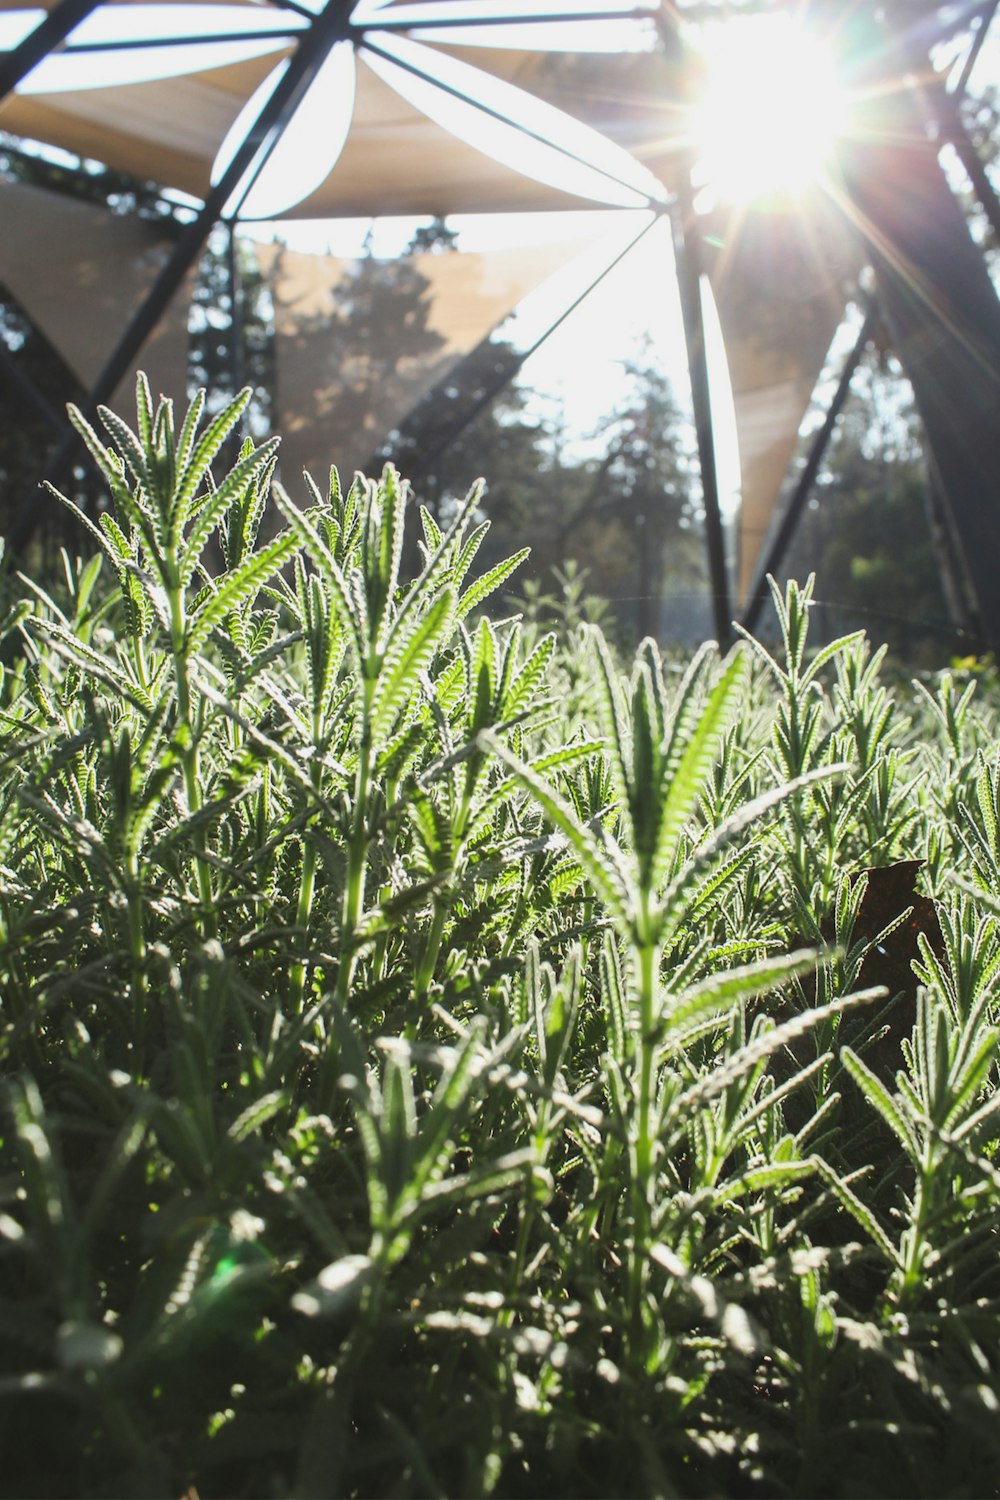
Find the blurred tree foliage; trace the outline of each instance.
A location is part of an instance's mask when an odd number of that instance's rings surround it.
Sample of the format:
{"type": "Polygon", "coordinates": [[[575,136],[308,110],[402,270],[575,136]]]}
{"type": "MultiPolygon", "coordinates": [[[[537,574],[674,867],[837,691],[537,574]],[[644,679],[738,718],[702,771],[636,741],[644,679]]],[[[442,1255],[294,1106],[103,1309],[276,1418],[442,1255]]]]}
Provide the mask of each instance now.
{"type": "Polygon", "coordinates": [[[586,443],[570,442],[516,375],[520,356],[511,344],[496,336],[483,342],[418,408],[383,448],[413,479],[419,497],[441,514],[480,475],[487,479],[483,508],[493,524],[487,546],[499,556],[524,543],[533,547],[525,575],[537,588],[548,588],[568,565],[573,577],[586,576],[588,590],[611,601],[625,638],[659,634],[662,597],[669,579],[696,591],[704,582],[699,491],[689,420],[651,346],[645,345],[624,362],[624,382],[618,400],[586,443]]]}
{"type": "Polygon", "coordinates": [[[220,224],[209,237],[200,264],[189,317],[189,385],[206,388],[208,411],[221,411],[242,387],[252,385],[254,394],[244,418],[244,430],[259,440],[271,432],[275,370],[271,296],[249,244],[220,224]]]}
{"type": "Polygon", "coordinates": [[[969,648],[944,590],[940,558],[933,536],[928,466],[910,390],[893,356],[877,348],[869,351],[855,378],[852,393],[832,441],[813,496],[802,517],[785,562],[782,576],[801,577],[816,572],[817,639],[831,639],[849,629],[863,628],[905,660],[937,664],[950,653],[962,654],[969,648]]]}

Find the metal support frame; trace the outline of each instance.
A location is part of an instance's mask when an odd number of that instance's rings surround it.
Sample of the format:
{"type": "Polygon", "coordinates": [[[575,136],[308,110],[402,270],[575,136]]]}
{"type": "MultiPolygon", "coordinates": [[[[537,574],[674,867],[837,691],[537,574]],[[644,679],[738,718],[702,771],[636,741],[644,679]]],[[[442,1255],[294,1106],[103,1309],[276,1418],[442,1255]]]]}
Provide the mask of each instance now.
{"type": "Polygon", "coordinates": [[[995,562],[1000,553],[1000,483],[997,476],[996,438],[1000,428],[1000,304],[981,253],[937,159],[937,145],[928,138],[918,85],[899,80],[891,91],[885,87],[884,63],[894,41],[896,73],[906,61],[906,39],[883,32],[882,68],[874,73],[861,65],[854,72],[867,100],[850,140],[840,148],[841,208],[864,239],[876,276],[879,299],[895,351],[909,379],[975,595],[986,641],[1000,651],[1000,593],[995,562]]]}
{"type": "Polygon", "coordinates": [[[60,0],[31,33],[0,61],[0,102],[4,99],[35,66],[60,44],[81,21],[96,8],[100,0],[60,0]]]}
{"type": "Polygon", "coordinates": [[[689,373],[705,515],[705,534],[715,633],[721,650],[727,649],[732,640],[732,623],[728,572],[721,515],[702,299],[702,272],[699,235],[696,230],[689,172],[682,172],[678,199],[672,215],[675,258],[689,373]]]}
{"type": "MultiPolygon", "coordinates": [[[[99,405],[107,401],[131,366],[200,253],[211,230],[261,148],[272,150],[332,45],[348,36],[349,19],[355,0],[330,0],[302,39],[294,57],[218,183],[210,191],[195,220],[182,231],[173,250],[92,387],[83,410],[88,419],[94,416],[99,405]]],[[[8,536],[8,545],[15,553],[28,543],[40,519],[40,509],[34,496],[23,505],[8,536]]],[[[79,436],[71,430],[55,456],[49,471],[50,482],[58,486],[79,448],[79,436]]],[[[266,155],[258,164],[258,171],[262,168],[266,155]]]]}
{"type": "Polygon", "coordinates": [[[226,33],[196,34],[169,36],[146,36],[117,41],[109,40],[86,42],[69,42],[63,52],[68,56],[101,55],[132,51],[139,51],[218,44],[223,46],[242,41],[285,40],[293,42],[304,33],[304,28],[285,28],[270,30],[236,30],[226,33]]]}
{"type": "Polygon", "coordinates": [[[761,610],[769,598],[768,576],[778,572],[812,490],[849,393],[852,381],[877,320],[877,307],[872,301],[869,305],[856,341],[843,366],[836,390],[827,409],[823,423],[814,436],[803,468],[776,527],[773,532],[765,555],[758,563],[741,620],[744,629],[753,632],[761,610]]]}
{"type": "Polygon", "coordinates": [[[1000,202],[989,175],[974,143],[961,117],[959,108],[960,92],[948,93],[938,81],[932,85],[932,106],[942,133],[952,145],[969,179],[978,202],[991,227],[996,243],[1000,247],[1000,202]]]}
{"type": "Polygon", "coordinates": [[[4,340],[0,337],[0,379],[10,386],[26,405],[30,407],[52,430],[60,434],[64,431],[65,423],[58,413],[32,379],[23,371],[11,354],[4,340]]]}

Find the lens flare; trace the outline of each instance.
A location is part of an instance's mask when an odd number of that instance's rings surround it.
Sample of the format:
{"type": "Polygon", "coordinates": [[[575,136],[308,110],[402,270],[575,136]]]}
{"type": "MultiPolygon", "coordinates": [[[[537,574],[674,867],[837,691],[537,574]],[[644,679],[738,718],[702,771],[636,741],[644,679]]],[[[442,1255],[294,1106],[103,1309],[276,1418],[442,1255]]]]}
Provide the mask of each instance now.
{"type": "Polygon", "coordinates": [[[720,197],[737,203],[775,195],[792,196],[818,179],[846,122],[846,99],[829,54],[792,17],[778,14],[735,18],[704,31],[705,80],[695,119],[695,134],[701,170],[706,186],[720,197]]]}

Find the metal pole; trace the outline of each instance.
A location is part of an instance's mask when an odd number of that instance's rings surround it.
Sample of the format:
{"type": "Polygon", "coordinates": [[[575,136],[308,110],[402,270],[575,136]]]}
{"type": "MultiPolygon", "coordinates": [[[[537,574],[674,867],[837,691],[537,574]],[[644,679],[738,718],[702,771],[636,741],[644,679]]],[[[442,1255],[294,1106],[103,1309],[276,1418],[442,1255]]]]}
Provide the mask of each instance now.
{"type": "Polygon", "coordinates": [[[680,172],[681,185],[672,218],[675,257],[689,372],[705,514],[705,529],[715,632],[721,650],[727,649],[732,640],[729,584],[719,494],[702,302],[700,241],[696,225],[688,172],[680,172]]]}
{"type": "Polygon", "coordinates": [[[235,223],[230,220],[227,225],[228,234],[227,247],[227,268],[231,316],[229,338],[229,357],[231,378],[234,392],[242,388],[244,383],[243,314],[243,294],[239,266],[235,223]]]}
{"type": "MultiPolygon", "coordinates": [[[[929,81],[930,101],[940,129],[953,146],[968,176],[979,204],[991,227],[996,243],[1000,246],[1000,202],[985,166],[960,114],[959,101],[964,93],[967,80],[963,72],[963,80],[952,94],[947,92],[939,80],[929,81]]],[[[987,24],[984,18],[983,31],[987,24]]]]}
{"type": "Polygon", "coordinates": [[[100,0],[61,0],[29,35],[0,61],[0,102],[95,8],[100,0]]]}
{"type": "Polygon", "coordinates": [[[814,437],[804,466],[773,535],[764,558],[758,564],[740,624],[749,632],[755,628],[761,609],[769,597],[767,576],[777,574],[816,479],[850,390],[851,383],[876,323],[877,311],[873,302],[868,308],[856,342],[846,360],[836,389],[821,426],[814,437]]]}
{"type": "Polygon", "coordinates": [[[956,98],[961,98],[966,91],[998,7],[997,0],[991,0],[983,6],[979,19],[979,25],[960,75],[953,92],[956,98]]]}
{"type": "Polygon", "coordinates": [[[953,534],[945,495],[933,454],[929,452],[926,456],[927,478],[926,509],[929,531],[939,560],[942,589],[953,625],[969,642],[978,642],[978,649],[983,649],[982,629],[974,610],[970,607],[963,584],[963,570],[953,534]]]}
{"type": "MultiPolygon", "coordinates": [[[[327,6],[303,38],[286,71],[218,183],[212,188],[195,220],[182,231],[171,254],[98,377],[82,410],[90,420],[99,406],[107,401],[128,371],[200,253],[212,227],[261,146],[284,129],[334,42],[348,36],[350,13],[356,0],[328,0],[327,6]]],[[[14,551],[24,547],[38,523],[41,509],[35,496],[23,505],[8,536],[8,546],[14,551]]],[[[58,486],[77,451],[80,438],[71,429],[53,460],[49,477],[58,486]]]]}

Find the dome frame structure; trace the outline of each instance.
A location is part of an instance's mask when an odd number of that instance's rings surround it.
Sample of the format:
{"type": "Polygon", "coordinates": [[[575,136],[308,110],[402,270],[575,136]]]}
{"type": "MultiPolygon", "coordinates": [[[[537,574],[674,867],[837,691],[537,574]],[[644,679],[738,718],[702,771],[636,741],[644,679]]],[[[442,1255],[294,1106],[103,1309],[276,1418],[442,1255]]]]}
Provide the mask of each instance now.
{"type": "MultiPolygon", "coordinates": [[[[515,63],[499,50],[481,71],[500,92],[464,101],[576,169],[596,171],[634,206],[669,218],[672,227],[702,483],[716,635],[729,639],[732,597],[719,500],[702,294],[703,276],[712,273],[708,231],[694,205],[692,146],[683,126],[667,129],[689,106],[691,60],[683,33],[694,17],[719,13],[717,0],[621,0],[479,1],[475,15],[458,0],[329,0],[316,6],[296,0],[254,0],[259,21],[243,39],[249,45],[274,42],[279,65],[238,117],[243,132],[222,151],[214,139],[215,170],[193,196],[201,201],[93,384],[86,410],[107,401],[176,296],[217,222],[235,222],[335,50],[345,45],[384,75],[422,69],[406,47],[434,45],[456,70],[431,79],[443,94],[462,95],[469,62],[461,47],[475,28],[602,22],[655,30],[655,45],[608,63],[603,84],[600,59],[567,70],[515,63]],[[539,81],[544,105],[582,126],[584,134],[548,141],[549,114],[535,124],[516,99],[539,81]],[[604,154],[599,137],[609,137],[617,156],[604,154]],[[263,18],[274,15],[273,36],[263,18]]],[[[993,453],[1000,428],[1000,307],[985,264],[937,158],[944,140],[954,144],[995,233],[1000,237],[1000,208],[951,97],[927,64],[931,47],[972,27],[974,47],[982,43],[997,7],[978,0],[892,0],[877,7],[873,0],[797,0],[794,9],[823,31],[862,103],[859,127],[838,152],[836,210],[873,273],[878,307],[914,393],[950,520],[976,597],[984,642],[1000,651],[1000,596],[994,561],[1000,553],[1000,496],[993,453]]],[[[57,0],[0,59],[0,128],[66,147],[76,138],[83,156],[100,133],[85,109],[60,111],[58,97],[22,91],[51,59],[87,52],[180,46],[179,37],[139,37],[123,43],[78,41],[89,16],[102,10],[126,14],[133,1],[57,0]]],[[[800,475],[785,487],[785,506],[759,545],[756,567],[742,572],[743,622],[751,626],[765,590],[764,573],[777,565],[817,472],[872,323],[867,320],[800,475]]],[[[504,163],[481,173],[480,195],[489,209],[579,207],[587,198],[552,183],[519,175],[504,163]]],[[[450,185],[431,191],[435,161],[427,161],[427,182],[397,192],[398,211],[434,214],[471,209],[461,198],[463,169],[457,148],[447,158],[450,185]]],[[[317,214],[339,189],[336,167],[307,202],[317,214]]],[[[27,541],[38,510],[34,505],[20,517],[9,539],[15,549],[27,541]]],[[[763,0],[746,0],[730,10],[775,9],[763,0]]],[[[201,0],[180,0],[195,21],[201,0]]],[[[18,8],[19,0],[0,0],[0,16],[18,8]]],[[[206,40],[194,25],[186,42],[206,40]]],[[[410,121],[409,164],[417,135],[410,121]]],[[[55,468],[73,457],[66,445],[55,468]]]]}

